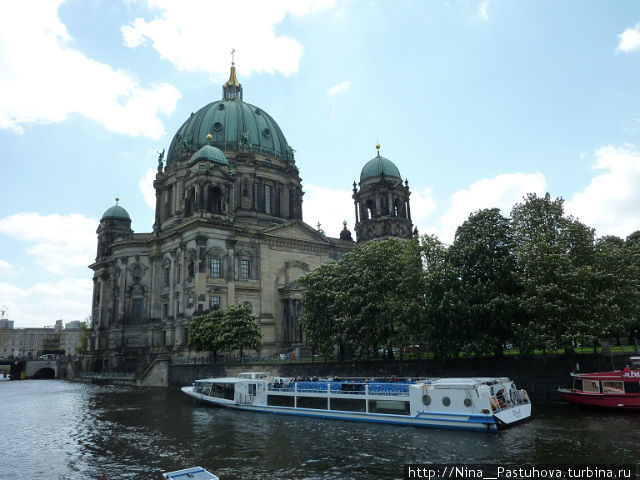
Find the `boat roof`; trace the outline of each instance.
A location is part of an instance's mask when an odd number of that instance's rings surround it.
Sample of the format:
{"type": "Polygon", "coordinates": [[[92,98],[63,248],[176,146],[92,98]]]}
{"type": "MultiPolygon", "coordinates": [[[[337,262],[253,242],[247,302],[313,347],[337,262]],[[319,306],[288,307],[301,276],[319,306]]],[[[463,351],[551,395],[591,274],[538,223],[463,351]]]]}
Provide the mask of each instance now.
{"type": "Polygon", "coordinates": [[[207,383],[237,383],[244,379],[241,379],[237,377],[212,377],[204,379],[198,379],[194,381],[196,382],[207,383]]]}
{"type": "Polygon", "coordinates": [[[473,386],[483,384],[500,383],[505,382],[510,380],[506,377],[472,377],[468,378],[443,378],[437,379],[432,382],[432,385],[437,386],[473,386]]]}
{"type": "Polygon", "coordinates": [[[189,468],[175,471],[171,472],[163,472],[163,478],[170,480],[219,480],[219,477],[199,466],[189,468]]]}

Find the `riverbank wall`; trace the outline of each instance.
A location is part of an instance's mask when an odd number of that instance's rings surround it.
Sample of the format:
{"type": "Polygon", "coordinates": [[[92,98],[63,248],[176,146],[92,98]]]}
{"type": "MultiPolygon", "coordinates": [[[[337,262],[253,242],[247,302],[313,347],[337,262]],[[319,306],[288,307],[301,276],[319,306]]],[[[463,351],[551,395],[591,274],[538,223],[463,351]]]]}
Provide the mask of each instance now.
{"type": "Polygon", "coordinates": [[[226,364],[168,365],[167,379],[169,388],[176,388],[187,385],[200,378],[231,376],[243,371],[265,371],[274,376],[291,377],[388,377],[395,376],[409,378],[440,377],[463,377],[502,376],[512,378],[519,387],[527,390],[534,404],[544,404],[562,402],[561,397],[557,391],[557,387],[566,387],[570,386],[569,373],[577,368],[582,372],[600,371],[623,368],[628,362],[629,355],[567,354],[563,355],[539,355],[532,357],[508,356],[501,358],[457,359],[445,361],[429,360],[412,360],[298,363],[294,362],[278,364],[226,364]]]}

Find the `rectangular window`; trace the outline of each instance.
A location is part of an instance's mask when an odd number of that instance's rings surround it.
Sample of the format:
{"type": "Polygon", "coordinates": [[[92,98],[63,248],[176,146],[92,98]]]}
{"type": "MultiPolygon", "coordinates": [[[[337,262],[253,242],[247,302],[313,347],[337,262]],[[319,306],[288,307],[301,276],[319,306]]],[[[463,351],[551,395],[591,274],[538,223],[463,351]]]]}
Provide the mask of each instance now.
{"type": "Polygon", "coordinates": [[[143,315],[143,311],[144,303],[143,299],[137,298],[132,300],[131,317],[131,323],[141,323],[143,315]]]}
{"type": "Polygon", "coordinates": [[[408,401],[388,400],[369,400],[369,412],[372,413],[395,414],[398,415],[410,415],[410,407],[408,401]]]}
{"type": "Polygon", "coordinates": [[[297,399],[297,407],[299,408],[322,409],[326,410],[328,407],[328,401],[327,397],[307,397],[299,396],[297,399]]]}
{"type": "Polygon", "coordinates": [[[219,258],[211,258],[210,267],[210,273],[211,277],[218,278],[221,276],[220,271],[220,267],[221,263],[219,258]]]}
{"type": "Polygon", "coordinates": [[[170,282],[170,268],[168,265],[164,270],[164,286],[169,286],[170,282]]]}
{"type": "Polygon", "coordinates": [[[355,399],[335,398],[331,397],[331,410],[350,411],[362,412],[366,412],[366,404],[364,399],[355,399]]]}
{"type": "Polygon", "coordinates": [[[267,405],[272,406],[277,406],[294,407],[294,396],[267,395],[267,405]]]}
{"type": "Polygon", "coordinates": [[[264,189],[265,197],[264,203],[265,209],[265,213],[271,214],[272,212],[271,205],[272,199],[272,187],[269,185],[265,185],[264,189]]]}
{"type": "Polygon", "coordinates": [[[603,392],[608,393],[624,393],[624,389],[623,382],[615,381],[603,381],[602,384],[603,388],[603,392]]]}
{"type": "Polygon", "coordinates": [[[250,277],[250,260],[248,259],[241,259],[240,262],[240,278],[245,279],[251,278],[250,277]]]}
{"type": "Polygon", "coordinates": [[[257,211],[258,211],[259,203],[259,199],[258,201],[259,195],[259,184],[254,182],[253,187],[253,209],[257,211]]]}
{"type": "Polygon", "coordinates": [[[210,299],[210,309],[214,310],[218,310],[220,307],[220,297],[218,296],[211,296],[210,299]]]}

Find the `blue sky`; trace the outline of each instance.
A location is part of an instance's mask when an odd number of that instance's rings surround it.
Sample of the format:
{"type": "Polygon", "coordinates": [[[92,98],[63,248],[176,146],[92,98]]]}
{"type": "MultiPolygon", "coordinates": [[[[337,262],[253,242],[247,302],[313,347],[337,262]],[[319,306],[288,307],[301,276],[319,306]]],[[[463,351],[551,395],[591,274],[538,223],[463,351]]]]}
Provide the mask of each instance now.
{"type": "Polygon", "coordinates": [[[380,142],[382,155],[392,160],[410,182],[412,216],[421,233],[433,233],[449,244],[457,227],[477,208],[500,207],[505,215],[529,191],[566,198],[566,210],[603,235],[626,236],[640,227],[640,2],[470,0],[466,1],[299,0],[283,1],[45,0],[0,3],[0,299],[17,327],[52,325],[56,319],[71,321],[89,316],[92,272],[86,267],[95,259],[97,221],[118,195],[131,216],[134,232],[151,232],[154,216],[152,182],[159,150],[168,148],[174,133],[192,112],[221,97],[221,84],[228,76],[232,47],[245,100],[266,110],[277,121],[294,150],[306,193],[303,206],[305,221],[336,237],[345,219],[353,229],[352,185],[380,142]]]}

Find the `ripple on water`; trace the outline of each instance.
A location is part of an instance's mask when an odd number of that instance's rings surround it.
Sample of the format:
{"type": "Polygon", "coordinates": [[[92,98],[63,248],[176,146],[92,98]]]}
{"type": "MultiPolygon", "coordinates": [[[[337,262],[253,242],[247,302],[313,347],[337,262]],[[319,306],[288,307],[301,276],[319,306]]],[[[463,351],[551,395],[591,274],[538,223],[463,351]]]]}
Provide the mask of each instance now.
{"type": "Polygon", "coordinates": [[[391,426],[250,413],[199,405],[177,391],[86,385],[54,380],[3,382],[0,386],[0,402],[3,414],[0,432],[3,471],[11,471],[16,480],[51,479],[100,479],[104,471],[110,479],[159,479],[161,471],[201,465],[217,473],[223,479],[271,479],[402,478],[402,465],[408,463],[606,463],[635,463],[637,456],[636,447],[639,443],[638,414],[611,414],[562,406],[538,408],[536,420],[497,435],[391,426]]]}

